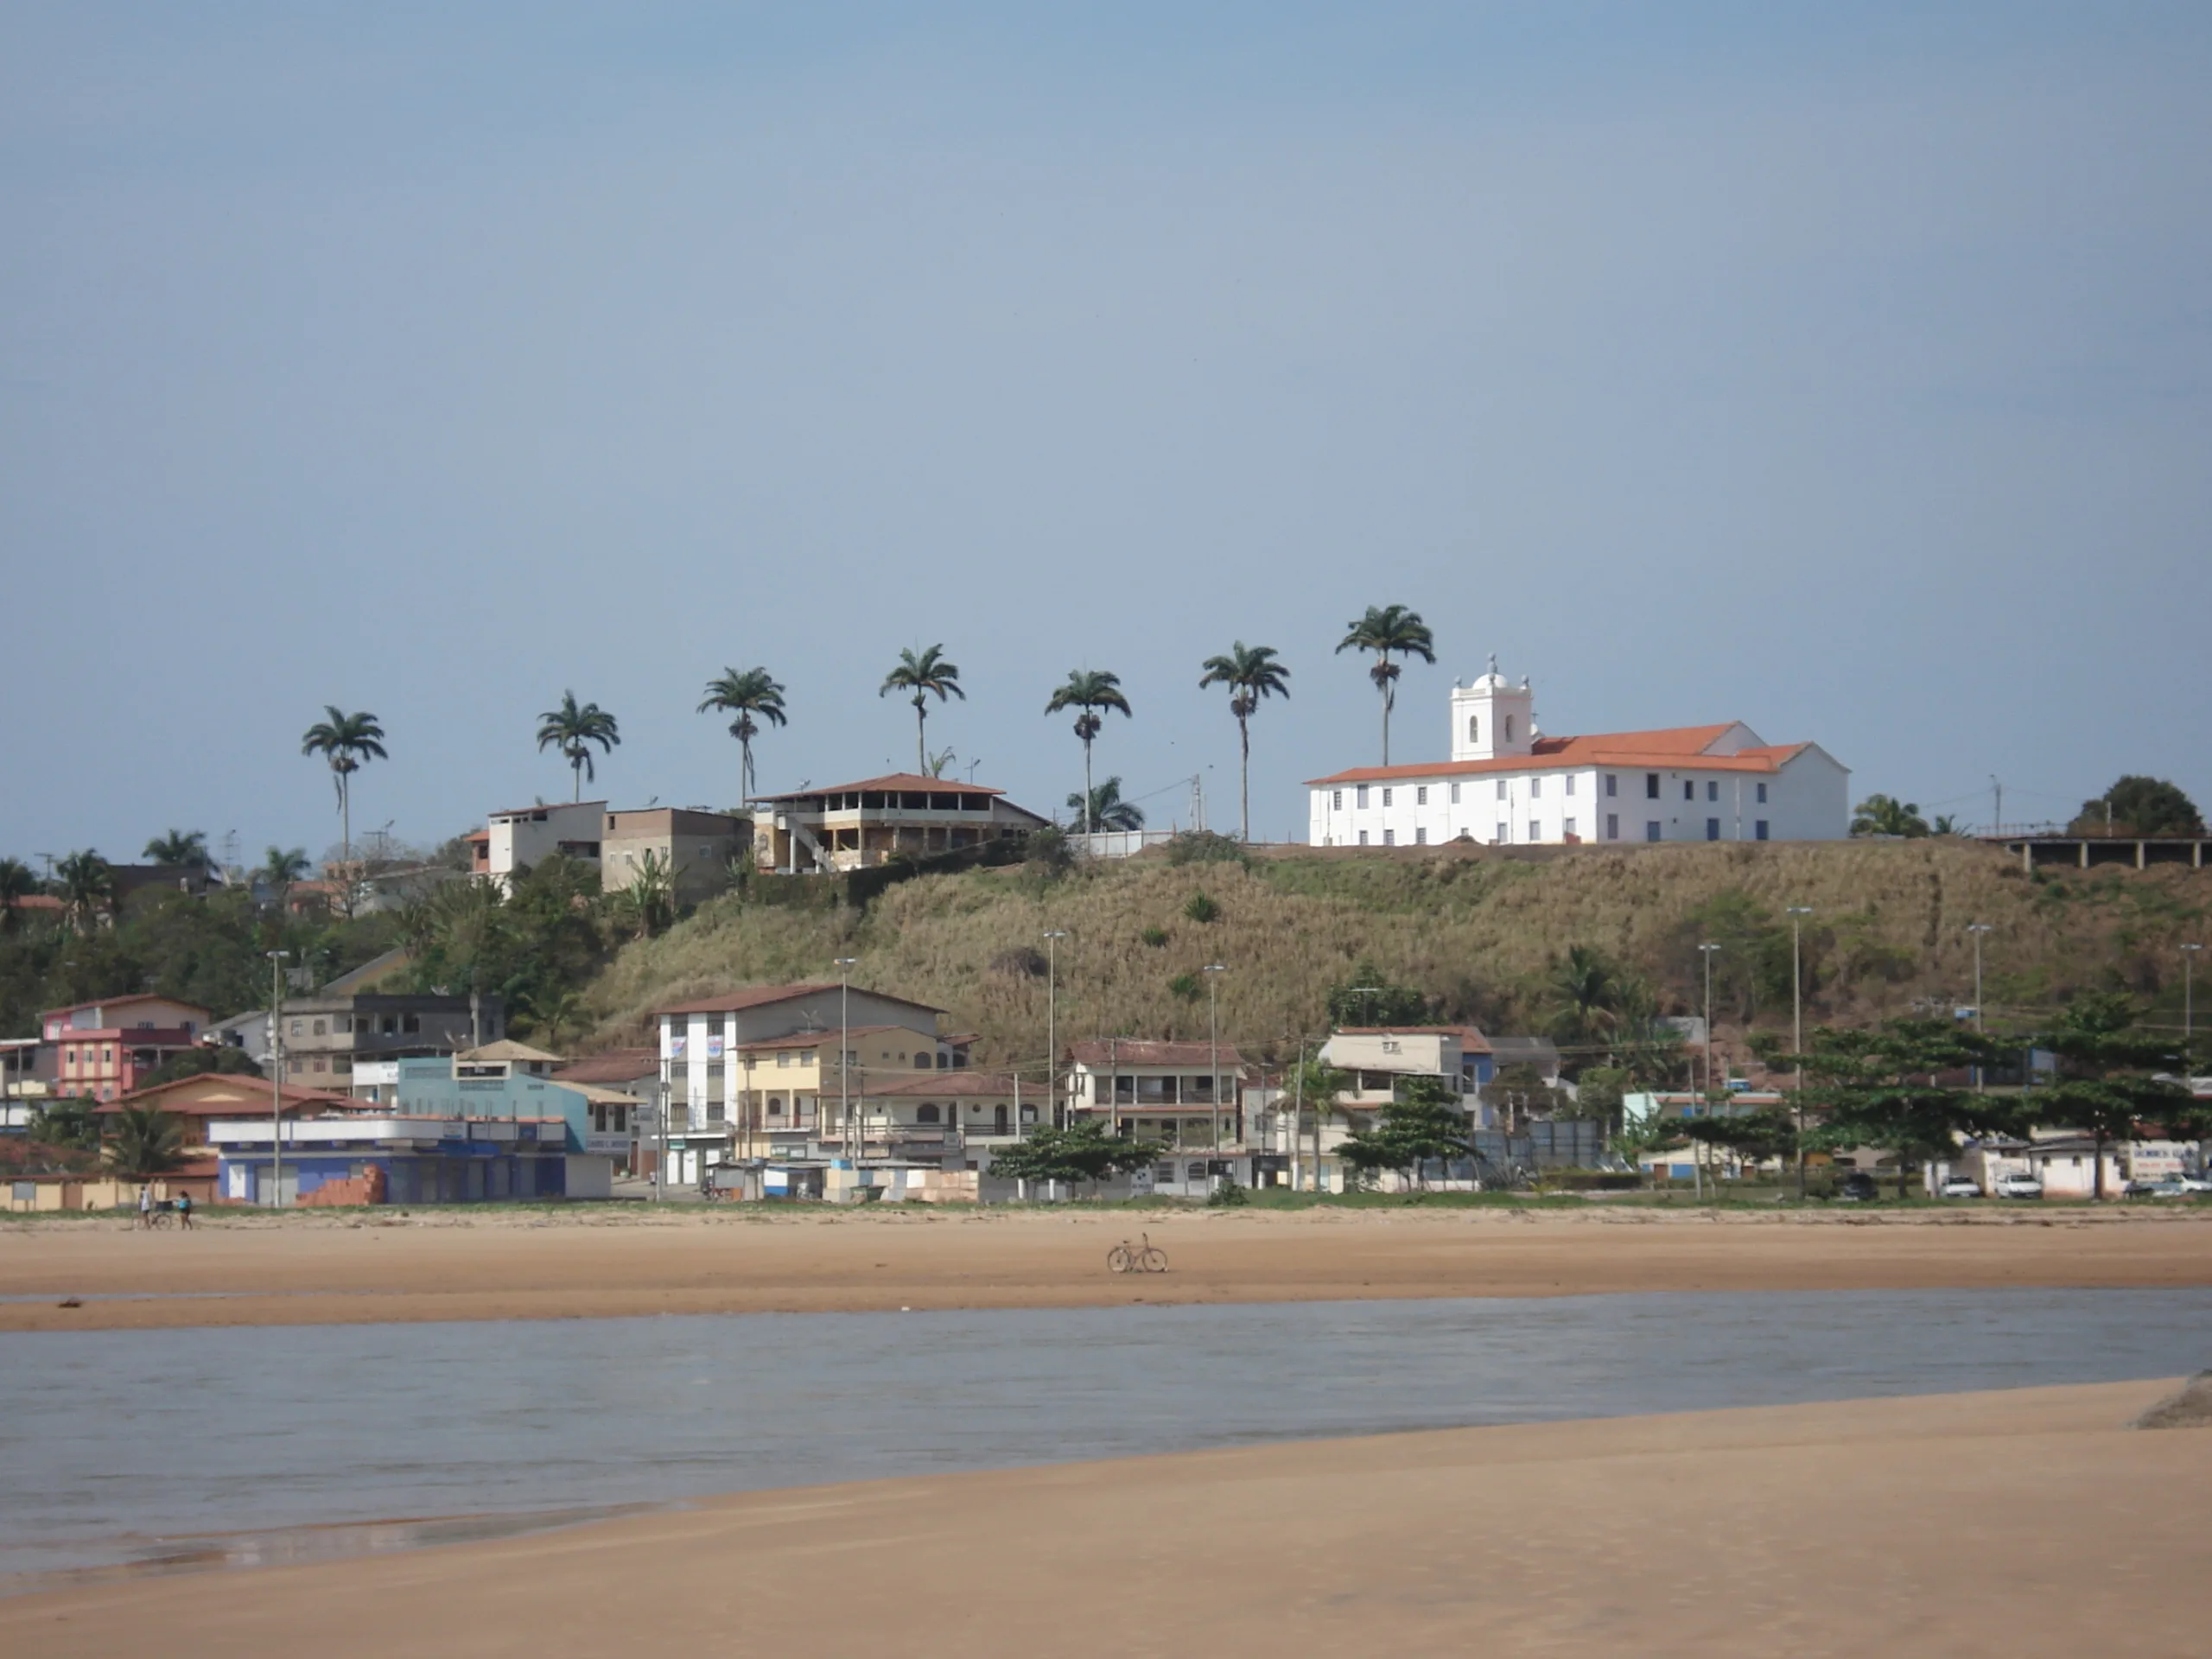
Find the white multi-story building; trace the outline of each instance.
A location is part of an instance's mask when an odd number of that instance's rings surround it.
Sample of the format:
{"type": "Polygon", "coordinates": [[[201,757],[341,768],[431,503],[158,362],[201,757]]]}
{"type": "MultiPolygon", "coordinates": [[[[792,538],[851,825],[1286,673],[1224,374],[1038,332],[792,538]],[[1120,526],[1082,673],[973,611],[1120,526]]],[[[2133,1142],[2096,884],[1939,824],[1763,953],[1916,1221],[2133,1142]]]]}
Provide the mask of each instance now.
{"type": "Polygon", "coordinates": [[[1492,659],[1488,673],[1451,691],[1452,744],[1449,761],[1351,769],[1310,781],[1310,842],[1319,846],[1408,846],[1465,841],[1498,845],[1837,839],[1847,835],[1849,772],[1814,742],[1770,746],[1744,723],[1554,738],[1539,733],[1529,681],[1510,686],[1492,659]]]}

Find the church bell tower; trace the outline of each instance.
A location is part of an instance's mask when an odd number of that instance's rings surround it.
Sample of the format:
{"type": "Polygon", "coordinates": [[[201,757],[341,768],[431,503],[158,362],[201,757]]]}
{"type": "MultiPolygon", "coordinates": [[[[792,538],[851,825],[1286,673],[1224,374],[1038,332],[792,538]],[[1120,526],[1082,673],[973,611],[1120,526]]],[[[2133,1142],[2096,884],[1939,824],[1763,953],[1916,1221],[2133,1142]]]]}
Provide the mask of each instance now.
{"type": "Polygon", "coordinates": [[[1466,687],[1455,684],[1452,691],[1452,759],[1456,762],[1530,756],[1537,733],[1533,705],[1534,691],[1526,676],[1518,687],[1510,686],[1497,669],[1497,657],[1491,655],[1488,671],[1466,687]]]}

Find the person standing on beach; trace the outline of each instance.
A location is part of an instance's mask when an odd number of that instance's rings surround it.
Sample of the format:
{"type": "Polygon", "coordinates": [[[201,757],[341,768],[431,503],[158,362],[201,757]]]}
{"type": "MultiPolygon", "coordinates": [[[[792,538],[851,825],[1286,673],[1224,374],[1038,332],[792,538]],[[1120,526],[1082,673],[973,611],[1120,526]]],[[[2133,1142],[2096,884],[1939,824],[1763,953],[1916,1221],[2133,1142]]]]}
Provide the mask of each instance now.
{"type": "Polygon", "coordinates": [[[138,1202],[137,1228],[143,1230],[150,1230],[152,1204],[151,1185],[149,1180],[142,1184],[138,1202]]]}
{"type": "Polygon", "coordinates": [[[188,1192],[181,1192],[175,1201],[175,1208],[181,1230],[191,1230],[193,1227],[193,1202],[188,1192]]]}

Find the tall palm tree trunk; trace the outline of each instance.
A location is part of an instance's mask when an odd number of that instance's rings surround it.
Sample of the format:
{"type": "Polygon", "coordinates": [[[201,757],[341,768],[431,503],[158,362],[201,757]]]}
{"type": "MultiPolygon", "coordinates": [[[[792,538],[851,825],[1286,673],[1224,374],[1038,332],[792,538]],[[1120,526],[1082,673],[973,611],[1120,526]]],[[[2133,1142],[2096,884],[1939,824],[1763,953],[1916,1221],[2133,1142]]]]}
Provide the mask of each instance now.
{"type": "Polygon", "coordinates": [[[1241,747],[1240,785],[1240,806],[1241,841],[1249,843],[1249,721],[1243,715],[1238,718],[1241,747]]]}
{"type": "MultiPolygon", "coordinates": [[[[1390,683],[1385,676],[1380,679],[1378,686],[1382,699],[1382,764],[1386,766],[1389,765],[1389,722],[1392,702],[1390,683]]],[[[1387,667],[1388,661],[1387,653],[1378,653],[1378,668],[1387,667]]]]}
{"type": "Polygon", "coordinates": [[[749,738],[741,738],[741,804],[750,799],[754,785],[754,779],[749,738]]]}
{"type": "Polygon", "coordinates": [[[1087,835],[1092,830],[1092,818],[1095,799],[1092,791],[1092,768],[1091,740],[1086,737],[1084,741],[1084,783],[1080,832],[1087,835]]]}
{"type": "Polygon", "coordinates": [[[341,772],[340,779],[341,806],[341,862],[350,868],[351,858],[350,847],[350,780],[341,772]]]}
{"type": "Polygon", "coordinates": [[[923,695],[918,692],[913,700],[917,714],[917,775],[928,776],[925,739],[926,707],[923,695]]]}
{"type": "Polygon", "coordinates": [[[581,780],[582,766],[582,760],[572,761],[572,804],[581,802],[581,780]]]}

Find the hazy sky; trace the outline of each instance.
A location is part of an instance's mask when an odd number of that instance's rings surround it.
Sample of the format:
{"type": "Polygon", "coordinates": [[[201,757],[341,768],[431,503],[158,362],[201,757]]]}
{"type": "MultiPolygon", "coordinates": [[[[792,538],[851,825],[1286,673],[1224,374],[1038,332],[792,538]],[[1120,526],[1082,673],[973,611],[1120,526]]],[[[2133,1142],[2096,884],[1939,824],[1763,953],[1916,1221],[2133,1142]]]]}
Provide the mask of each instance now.
{"type": "Polygon", "coordinates": [[[1164,824],[1205,768],[1215,824],[1234,826],[1236,732],[1198,664],[1238,638],[1283,652],[1295,694],[1255,721],[1255,830],[1303,836],[1305,777],[1376,759],[1376,696],[1338,638],[1367,604],[1408,603],[1433,625],[1441,661],[1405,673],[1394,758],[1444,754],[1446,690],[1495,651],[1559,734],[1743,718],[1771,741],[1817,739],[1875,789],[1985,818],[1994,772],[2012,816],[2063,816],[2123,770],[2167,774],[2212,806],[2204,628],[2212,587],[2212,10],[2202,4],[1707,5],[1071,5],[135,6],[0,4],[0,553],[10,646],[0,745],[0,852],[137,851],[167,825],[321,849],[338,834],[327,773],[297,751],[326,702],[380,715],[393,756],[359,778],[354,823],[430,842],[569,784],[531,734],[566,686],[616,712],[626,734],[596,791],[629,805],[734,799],[737,746],[694,705],[722,666],[766,664],[787,686],[792,723],[759,746],[766,790],[912,765],[912,710],[876,690],[899,647],[943,641],[970,695],[931,716],[931,739],[1039,811],[1080,783],[1078,745],[1044,700],[1075,665],[1118,671],[1135,708],[1096,752],[1164,824]]]}

